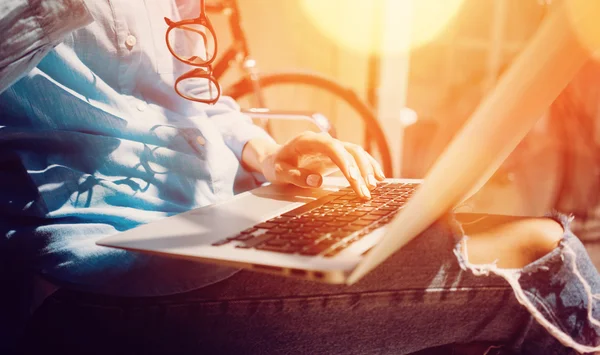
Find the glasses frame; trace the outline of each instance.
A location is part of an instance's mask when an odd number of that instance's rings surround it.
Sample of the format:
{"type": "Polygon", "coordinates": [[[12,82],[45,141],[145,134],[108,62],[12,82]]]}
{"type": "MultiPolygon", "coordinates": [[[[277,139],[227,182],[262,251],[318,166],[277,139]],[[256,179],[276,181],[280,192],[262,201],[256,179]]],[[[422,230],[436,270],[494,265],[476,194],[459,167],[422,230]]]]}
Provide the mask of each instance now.
{"type": "MultiPolygon", "coordinates": [[[[217,80],[213,75],[212,64],[217,57],[218,43],[216,33],[211,23],[206,15],[204,0],[200,0],[200,13],[198,17],[194,19],[189,19],[175,22],[166,17],[163,18],[169,27],[165,34],[165,39],[169,52],[179,61],[197,68],[189,71],[178,77],[174,84],[174,88],[178,95],[188,100],[209,104],[215,104],[219,99],[221,95],[221,88],[217,80]],[[214,54],[206,61],[202,63],[193,62],[178,56],[172,47],[169,38],[169,34],[173,29],[180,28],[185,31],[190,31],[184,27],[188,25],[199,25],[205,27],[210,33],[214,40],[214,54]],[[215,98],[211,99],[200,99],[191,97],[179,92],[178,85],[181,81],[191,78],[197,78],[206,79],[213,83],[217,90],[217,94],[215,98]]],[[[207,42],[207,36],[202,32],[198,33],[203,37],[205,46],[207,42]]]]}

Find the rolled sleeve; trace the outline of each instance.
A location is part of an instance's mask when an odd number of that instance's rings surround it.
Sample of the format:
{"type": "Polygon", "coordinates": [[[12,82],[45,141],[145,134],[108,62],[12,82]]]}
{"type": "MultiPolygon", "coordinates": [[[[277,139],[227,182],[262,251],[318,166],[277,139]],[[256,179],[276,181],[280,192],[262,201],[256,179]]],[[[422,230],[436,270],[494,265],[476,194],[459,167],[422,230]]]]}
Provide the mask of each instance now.
{"type": "Polygon", "coordinates": [[[247,142],[253,139],[259,138],[275,142],[271,136],[260,127],[254,124],[250,117],[241,113],[237,104],[231,97],[224,97],[219,100],[219,103],[209,108],[206,112],[220,131],[227,146],[233,151],[237,158],[241,161],[243,150],[247,142]]]}
{"type": "Polygon", "coordinates": [[[5,0],[0,3],[0,50],[0,93],[39,63],[45,55],[69,33],[90,23],[93,19],[85,4],[84,0],[5,0]]]}

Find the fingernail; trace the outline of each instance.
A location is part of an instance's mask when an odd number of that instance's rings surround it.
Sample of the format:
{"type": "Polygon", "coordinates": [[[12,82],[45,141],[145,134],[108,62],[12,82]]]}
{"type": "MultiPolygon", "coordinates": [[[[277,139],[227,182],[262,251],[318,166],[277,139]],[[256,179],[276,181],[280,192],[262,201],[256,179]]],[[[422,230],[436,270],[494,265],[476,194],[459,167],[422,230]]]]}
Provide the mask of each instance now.
{"type": "Polygon", "coordinates": [[[357,167],[355,166],[351,166],[349,169],[349,174],[351,179],[356,180],[358,180],[359,176],[359,172],[357,167]]]}
{"type": "Polygon", "coordinates": [[[380,167],[377,167],[377,173],[379,176],[380,177],[383,179],[385,179],[385,175],[380,167]]]}
{"type": "Polygon", "coordinates": [[[317,187],[321,186],[322,178],[320,175],[316,174],[312,174],[308,176],[306,180],[307,185],[313,187],[317,187]]]}
{"type": "Polygon", "coordinates": [[[375,187],[377,186],[377,182],[374,175],[373,174],[369,174],[367,177],[367,181],[370,186],[375,187]]]}
{"type": "Polygon", "coordinates": [[[362,184],[360,187],[360,189],[363,195],[368,198],[369,198],[370,200],[371,196],[370,192],[366,185],[362,184]]]}

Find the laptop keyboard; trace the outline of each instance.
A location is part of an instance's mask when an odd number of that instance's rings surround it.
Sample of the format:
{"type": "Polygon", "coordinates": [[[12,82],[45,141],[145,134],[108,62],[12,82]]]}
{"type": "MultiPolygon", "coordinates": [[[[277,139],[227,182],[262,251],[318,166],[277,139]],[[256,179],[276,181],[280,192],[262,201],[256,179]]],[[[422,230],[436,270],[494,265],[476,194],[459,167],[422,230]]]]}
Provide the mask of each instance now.
{"type": "Polygon", "coordinates": [[[380,183],[375,189],[371,191],[372,199],[367,201],[363,200],[349,187],[337,191],[288,212],[247,229],[236,235],[212,244],[214,246],[220,246],[234,243],[237,248],[254,249],[291,254],[331,257],[337,254],[374,230],[390,222],[394,216],[404,205],[417,188],[418,183],[380,183]]]}

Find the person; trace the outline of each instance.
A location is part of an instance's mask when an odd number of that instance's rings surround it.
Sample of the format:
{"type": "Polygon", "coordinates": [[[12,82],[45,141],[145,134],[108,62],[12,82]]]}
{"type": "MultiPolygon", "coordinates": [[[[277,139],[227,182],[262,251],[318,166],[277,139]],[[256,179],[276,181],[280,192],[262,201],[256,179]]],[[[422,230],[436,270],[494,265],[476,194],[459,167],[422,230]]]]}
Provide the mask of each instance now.
{"type": "Polygon", "coordinates": [[[165,42],[165,16],[174,21],[198,16],[196,1],[168,0],[149,2],[138,0],[10,0],[0,4],[0,110],[1,174],[0,254],[3,287],[0,326],[2,353],[49,351],[67,353],[232,353],[240,354],[317,353],[407,353],[446,344],[484,342],[487,352],[500,348],[520,353],[567,354],[600,346],[597,301],[600,279],[580,242],[569,230],[568,219],[560,216],[511,220],[490,216],[462,224],[449,214],[353,286],[325,285],[97,246],[97,239],[154,220],[231,198],[234,194],[258,186],[261,182],[288,183],[308,188],[321,186],[323,175],[336,166],[364,199],[383,177],[377,162],[360,148],[322,134],[303,133],[281,146],[240,112],[234,101],[224,96],[213,105],[186,100],[173,91],[174,81],[189,68],[170,54],[165,42]],[[520,273],[519,285],[507,283],[501,272],[520,273]],[[42,301],[46,289],[60,289],[42,301]],[[520,306],[529,299],[536,308],[520,306]]]}

